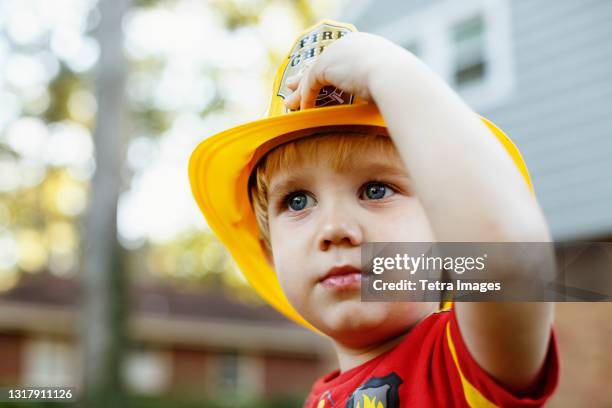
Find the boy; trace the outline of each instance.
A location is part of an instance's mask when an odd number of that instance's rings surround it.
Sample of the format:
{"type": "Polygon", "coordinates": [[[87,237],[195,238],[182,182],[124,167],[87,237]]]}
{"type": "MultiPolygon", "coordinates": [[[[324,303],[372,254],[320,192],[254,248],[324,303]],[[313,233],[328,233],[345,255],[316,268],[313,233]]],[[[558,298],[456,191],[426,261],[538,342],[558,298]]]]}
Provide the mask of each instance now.
{"type": "Polygon", "coordinates": [[[189,167],[192,190],[212,229],[228,248],[249,281],[269,303],[289,317],[332,338],[341,368],[316,381],[304,407],[336,407],[541,406],[555,389],[558,374],[556,347],[551,334],[553,311],[548,303],[458,303],[449,311],[437,313],[433,303],[360,302],[360,247],[367,242],[406,242],[461,241],[465,242],[550,241],[546,224],[532,193],[524,164],[513,144],[492,124],[480,119],[435,75],[413,55],[381,37],[358,32],[350,25],[325,20],[301,34],[277,75],[268,118],[223,132],[203,142],[194,152],[189,167]]]}

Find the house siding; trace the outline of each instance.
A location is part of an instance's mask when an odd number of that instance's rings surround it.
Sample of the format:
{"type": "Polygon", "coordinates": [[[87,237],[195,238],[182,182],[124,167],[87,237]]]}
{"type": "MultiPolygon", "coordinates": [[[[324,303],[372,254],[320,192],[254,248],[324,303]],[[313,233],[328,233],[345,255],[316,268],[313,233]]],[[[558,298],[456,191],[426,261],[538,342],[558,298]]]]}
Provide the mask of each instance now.
{"type": "Polygon", "coordinates": [[[171,351],[172,355],[172,370],[171,383],[170,387],[173,392],[188,393],[198,393],[203,394],[207,391],[205,387],[207,374],[214,377],[215,373],[207,373],[207,364],[209,356],[207,352],[200,350],[182,349],[176,348],[171,351]]]}
{"type": "Polygon", "coordinates": [[[285,356],[275,355],[271,354],[264,356],[265,371],[264,386],[266,394],[271,396],[296,395],[301,395],[306,396],[316,378],[324,374],[324,368],[322,362],[317,360],[300,358],[289,358],[285,356]],[[287,372],[292,374],[291,381],[288,381],[287,372]]]}
{"type": "Polygon", "coordinates": [[[4,333],[0,333],[0,386],[11,386],[16,385],[22,374],[22,368],[21,358],[23,350],[23,336],[18,334],[4,333]]]}

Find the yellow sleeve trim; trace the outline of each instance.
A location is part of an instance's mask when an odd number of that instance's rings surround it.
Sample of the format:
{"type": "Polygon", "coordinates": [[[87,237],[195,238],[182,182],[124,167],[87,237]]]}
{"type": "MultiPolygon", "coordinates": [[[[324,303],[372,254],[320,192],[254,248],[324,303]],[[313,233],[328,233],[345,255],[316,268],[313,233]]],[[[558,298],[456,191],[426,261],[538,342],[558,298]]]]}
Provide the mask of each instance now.
{"type": "Polygon", "coordinates": [[[464,392],[464,396],[469,406],[474,407],[481,408],[498,407],[490,401],[475,387],[465,378],[458,361],[454,344],[451,337],[450,326],[450,322],[448,322],[446,326],[446,332],[449,349],[460,378],[464,392]]]}

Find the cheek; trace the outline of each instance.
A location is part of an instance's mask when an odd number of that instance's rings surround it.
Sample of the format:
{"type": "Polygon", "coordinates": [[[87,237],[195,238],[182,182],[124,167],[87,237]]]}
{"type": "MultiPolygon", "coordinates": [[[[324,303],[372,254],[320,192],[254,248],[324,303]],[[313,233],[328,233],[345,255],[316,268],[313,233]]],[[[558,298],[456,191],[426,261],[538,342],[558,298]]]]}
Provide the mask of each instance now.
{"type": "Polygon", "coordinates": [[[411,197],[404,197],[397,205],[381,214],[377,222],[372,241],[381,242],[430,242],[435,241],[433,230],[423,207],[418,199],[411,197]]]}
{"type": "Polygon", "coordinates": [[[307,279],[307,275],[303,272],[306,266],[304,256],[305,252],[303,234],[299,234],[295,232],[283,231],[282,225],[270,225],[270,236],[273,258],[274,267],[280,284],[283,291],[292,305],[297,308],[302,301],[303,292],[307,279]]]}

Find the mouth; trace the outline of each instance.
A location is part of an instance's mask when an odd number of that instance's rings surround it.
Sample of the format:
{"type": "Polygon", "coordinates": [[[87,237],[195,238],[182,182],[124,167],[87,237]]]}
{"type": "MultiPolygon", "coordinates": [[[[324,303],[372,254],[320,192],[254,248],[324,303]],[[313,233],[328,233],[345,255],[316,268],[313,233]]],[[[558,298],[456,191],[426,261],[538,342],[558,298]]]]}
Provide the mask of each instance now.
{"type": "Polygon", "coordinates": [[[318,281],[323,287],[337,289],[349,289],[359,287],[361,282],[361,271],[360,269],[350,265],[342,265],[344,266],[333,267],[318,281]]]}

